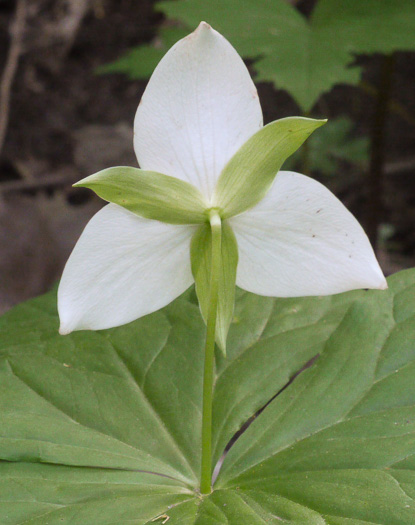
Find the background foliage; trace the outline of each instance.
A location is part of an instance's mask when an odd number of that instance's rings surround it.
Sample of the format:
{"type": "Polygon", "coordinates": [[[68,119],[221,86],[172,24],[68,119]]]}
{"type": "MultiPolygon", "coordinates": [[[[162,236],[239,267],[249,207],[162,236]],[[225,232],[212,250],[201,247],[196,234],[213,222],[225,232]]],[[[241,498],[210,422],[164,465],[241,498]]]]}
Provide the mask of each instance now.
{"type": "Polygon", "coordinates": [[[6,135],[0,151],[0,273],[5,276],[0,286],[0,312],[23,299],[46,291],[59,277],[67,257],[87,220],[98,210],[102,203],[86,191],[71,188],[71,184],[97,171],[116,165],[137,165],[131,143],[133,115],[148,78],[159,59],[176,40],[195,28],[202,16],[225,34],[245,57],[258,86],[266,122],[308,111],[317,117],[329,117],[329,124],[286,166],[314,176],[329,186],[362,222],[377,247],[383,269],[388,273],[415,264],[414,193],[415,102],[414,94],[415,56],[413,49],[414,12],[412,0],[377,0],[368,2],[315,0],[228,0],[223,2],[128,0],[36,0],[0,1],[0,83],[10,97],[0,96],[0,135],[6,135]],[[123,73],[95,75],[97,70],[118,71],[123,73]],[[20,32],[14,29],[19,19],[20,32]]]}
{"type": "Polygon", "coordinates": [[[228,38],[243,57],[252,58],[258,81],[272,81],[277,88],[286,90],[294,99],[303,113],[309,114],[321,95],[339,83],[355,85],[360,81],[362,68],[354,63],[356,54],[379,53],[389,54],[395,51],[414,50],[415,6],[411,0],[370,0],[363,2],[359,0],[318,0],[308,18],[299,12],[297,8],[285,0],[260,0],[253,2],[237,0],[205,2],[201,0],[171,0],[157,3],[155,7],[170,19],[178,21],[184,29],[166,29],[160,32],[157,49],[153,46],[141,47],[102,71],[125,72],[133,78],[146,78],[152,71],[167,49],[176,41],[197,26],[200,20],[205,20],[228,38]]]}

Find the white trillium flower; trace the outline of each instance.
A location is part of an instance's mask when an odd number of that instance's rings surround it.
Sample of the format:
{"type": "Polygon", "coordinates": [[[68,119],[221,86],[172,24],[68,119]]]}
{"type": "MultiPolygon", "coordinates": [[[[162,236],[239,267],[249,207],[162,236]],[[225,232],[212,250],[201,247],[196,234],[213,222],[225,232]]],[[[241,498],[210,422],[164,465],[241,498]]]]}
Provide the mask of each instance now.
{"type": "MultiPolygon", "coordinates": [[[[238,169],[249,171],[256,160],[256,148],[272,129],[272,124],[264,127],[257,91],[242,60],[227,40],[205,23],[201,23],[196,31],[176,44],[164,57],[152,75],[137,111],[134,126],[134,148],[147,185],[164,174],[175,178],[165,192],[172,202],[180,204],[180,187],[176,188],[176,178],[188,184],[189,194],[185,208],[196,210],[189,221],[176,214],[174,220],[163,222],[163,214],[152,215],[150,200],[143,197],[145,213],[129,211],[126,199],[107,205],[93,217],[84,230],[65,267],[58,292],[58,305],[61,335],[83,329],[98,330],[122,325],[164,307],[194,283],[190,253],[191,241],[201,224],[199,208],[221,210],[223,223],[230,227],[236,239],[239,256],[236,273],[236,284],[247,291],[266,296],[290,297],[334,294],[360,288],[387,289],[387,284],[365,233],[354,217],[330,191],[314,180],[298,173],[274,170],[271,180],[259,190],[255,186],[260,176],[247,181],[242,192],[238,169]],[[225,166],[234,171],[230,181],[223,176],[225,166]],[[237,198],[244,190],[245,200],[241,205],[237,198]]],[[[286,132],[294,132],[288,118],[280,121],[286,132]]],[[[297,119],[302,126],[309,119],[297,119]]]]}

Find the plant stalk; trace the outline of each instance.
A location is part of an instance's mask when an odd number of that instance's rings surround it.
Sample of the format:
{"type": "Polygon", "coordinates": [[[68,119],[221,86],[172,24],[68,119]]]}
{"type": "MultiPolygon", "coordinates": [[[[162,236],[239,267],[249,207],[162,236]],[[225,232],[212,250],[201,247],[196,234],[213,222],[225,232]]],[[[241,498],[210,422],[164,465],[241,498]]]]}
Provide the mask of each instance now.
{"type": "Polygon", "coordinates": [[[212,464],[212,411],[213,391],[214,369],[214,354],[216,334],[216,327],[218,300],[218,288],[221,254],[221,241],[222,233],[221,220],[217,212],[212,210],[210,214],[211,237],[211,266],[209,300],[209,306],[207,318],[207,328],[205,348],[204,378],[203,383],[203,402],[202,425],[202,444],[201,467],[201,481],[200,490],[202,494],[209,494],[211,490],[212,464]]]}

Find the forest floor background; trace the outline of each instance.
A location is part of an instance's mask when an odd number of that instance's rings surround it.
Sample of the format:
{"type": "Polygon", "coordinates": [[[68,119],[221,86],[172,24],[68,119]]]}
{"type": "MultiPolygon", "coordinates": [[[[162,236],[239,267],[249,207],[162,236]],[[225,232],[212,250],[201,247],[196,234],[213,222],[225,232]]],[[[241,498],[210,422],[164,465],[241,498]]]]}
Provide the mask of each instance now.
{"type": "MultiPolygon", "coordinates": [[[[96,68],[117,58],[130,48],[153,39],[162,17],[154,11],[152,0],[24,0],[24,27],[18,43],[18,56],[10,79],[5,78],[11,47],[16,41],[16,1],[0,0],[0,81],[10,92],[10,98],[1,109],[5,139],[0,152],[0,313],[21,301],[47,291],[59,278],[64,264],[87,221],[104,204],[90,192],[70,187],[79,179],[106,167],[117,165],[137,165],[132,146],[132,125],[135,111],[147,82],[130,80],[122,75],[96,75],[96,68]]],[[[415,265],[415,99],[414,94],[415,54],[401,53],[397,55],[393,91],[393,103],[388,120],[388,141],[383,189],[384,224],[392,233],[380,246],[378,256],[386,274],[415,265]]],[[[340,85],[322,99],[316,111],[331,118],[347,113],[356,123],[356,134],[366,134],[370,131],[373,95],[340,85]]],[[[365,205],[370,197],[365,192],[365,173],[355,173],[356,169],[344,163],[333,178],[323,180],[365,225],[365,205]]],[[[285,116],[297,114],[298,110],[289,96],[266,83],[258,86],[266,122],[285,116]]],[[[364,80],[369,86],[376,83],[379,57],[360,57],[367,67],[364,80]]]]}

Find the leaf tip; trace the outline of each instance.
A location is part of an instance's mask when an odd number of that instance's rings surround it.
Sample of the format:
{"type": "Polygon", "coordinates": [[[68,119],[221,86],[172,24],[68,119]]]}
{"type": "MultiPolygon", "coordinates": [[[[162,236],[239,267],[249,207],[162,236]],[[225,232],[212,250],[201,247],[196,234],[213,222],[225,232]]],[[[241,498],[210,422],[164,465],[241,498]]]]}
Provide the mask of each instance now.
{"type": "Polygon", "coordinates": [[[315,119],[315,129],[319,128],[325,125],[328,121],[328,119],[315,119]]]}
{"type": "Polygon", "coordinates": [[[73,184],[72,187],[78,188],[81,187],[90,187],[91,179],[93,176],[93,175],[82,179],[79,181],[73,184]]]}
{"type": "Polygon", "coordinates": [[[226,358],[226,338],[224,341],[222,337],[218,337],[216,341],[216,343],[224,358],[226,358]]]}

